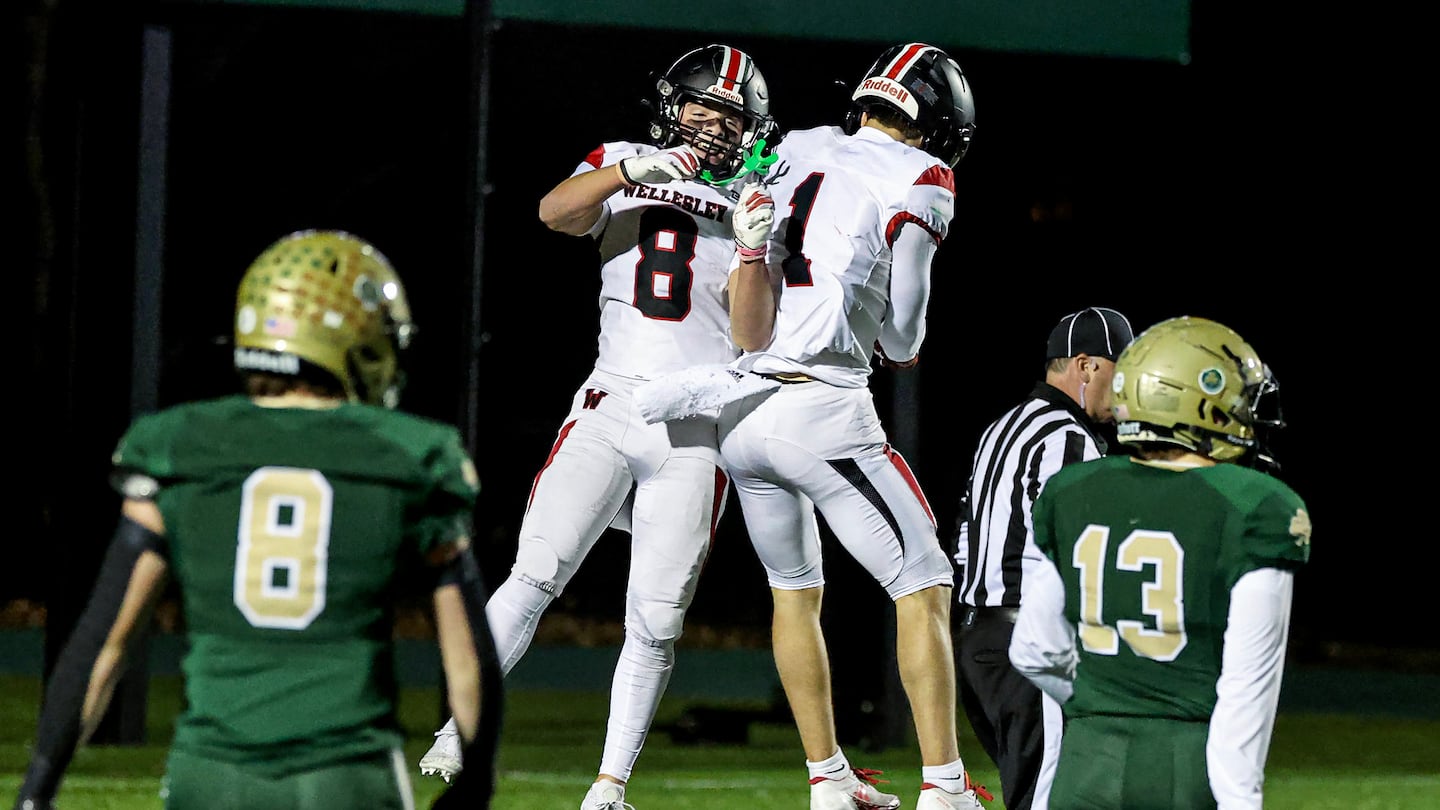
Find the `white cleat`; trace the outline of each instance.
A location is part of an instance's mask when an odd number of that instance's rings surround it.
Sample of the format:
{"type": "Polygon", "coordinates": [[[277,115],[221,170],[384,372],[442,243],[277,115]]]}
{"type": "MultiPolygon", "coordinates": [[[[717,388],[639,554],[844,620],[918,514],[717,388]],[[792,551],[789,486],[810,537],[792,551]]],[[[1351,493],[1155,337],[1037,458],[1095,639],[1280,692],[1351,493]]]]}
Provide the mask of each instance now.
{"type": "Polygon", "coordinates": [[[967,772],[966,777],[966,789],[960,793],[951,793],[937,786],[928,783],[924,783],[915,810],[986,810],[979,799],[993,800],[993,795],[982,785],[976,785],[970,781],[967,772]]]}
{"type": "Polygon", "coordinates": [[[881,792],[873,786],[882,780],[875,778],[881,771],[868,769],[852,768],[850,773],[838,780],[821,777],[811,778],[811,797],[810,810],[897,810],[901,804],[898,796],[881,792]]]}
{"type": "Polygon", "coordinates": [[[585,798],[580,806],[580,810],[636,810],[633,806],[624,801],[625,790],[623,785],[607,781],[600,781],[592,784],[585,798]]]}
{"type": "Polygon", "coordinates": [[[437,775],[449,783],[460,773],[463,767],[462,758],[462,740],[458,733],[450,731],[448,725],[434,735],[436,739],[433,745],[419,761],[419,768],[422,775],[437,775]]]}

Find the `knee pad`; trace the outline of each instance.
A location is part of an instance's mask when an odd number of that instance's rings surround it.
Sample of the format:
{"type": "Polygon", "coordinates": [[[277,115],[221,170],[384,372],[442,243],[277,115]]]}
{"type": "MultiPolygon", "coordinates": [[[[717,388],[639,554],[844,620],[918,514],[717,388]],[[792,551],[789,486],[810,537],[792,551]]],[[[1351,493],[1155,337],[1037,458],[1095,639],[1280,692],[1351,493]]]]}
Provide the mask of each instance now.
{"type": "Polygon", "coordinates": [[[627,622],[626,630],[628,635],[633,635],[636,639],[652,646],[672,647],[683,631],[683,622],[686,611],[677,605],[657,602],[645,602],[630,610],[632,620],[627,622]]]}
{"type": "Polygon", "coordinates": [[[674,641],[659,641],[645,636],[626,626],[626,642],[622,647],[620,656],[644,662],[648,668],[664,669],[674,665],[675,653],[674,641]]]}
{"type": "Polygon", "coordinates": [[[512,573],[528,583],[553,596],[558,596],[565,583],[558,581],[559,573],[559,558],[549,544],[540,539],[526,539],[520,541],[512,573]]]}

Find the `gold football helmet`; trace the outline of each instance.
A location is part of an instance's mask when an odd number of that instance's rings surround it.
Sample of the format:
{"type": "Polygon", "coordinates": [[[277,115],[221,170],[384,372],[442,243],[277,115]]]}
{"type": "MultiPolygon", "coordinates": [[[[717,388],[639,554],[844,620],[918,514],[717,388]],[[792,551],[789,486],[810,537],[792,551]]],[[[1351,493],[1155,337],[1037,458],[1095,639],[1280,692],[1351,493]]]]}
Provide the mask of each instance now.
{"type": "Polygon", "coordinates": [[[1186,316],[1165,320],[1143,331],[1118,357],[1112,382],[1118,441],[1127,444],[1161,443],[1179,445],[1218,461],[1250,462],[1258,466],[1276,467],[1259,431],[1283,427],[1278,404],[1278,385],[1253,348],[1235,331],[1213,320],[1186,316]]]}
{"type": "Polygon", "coordinates": [[[350,400],[395,408],[403,382],[398,353],[409,345],[415,330],[403,285],[389,260],[372,244],[352,234],[334,230],[304,230],[287,235],[270,246],[249,266],[237,290],[234,363],[237,370],[299,375],[304,362],[319,368],[338,379],[350,400]]]}

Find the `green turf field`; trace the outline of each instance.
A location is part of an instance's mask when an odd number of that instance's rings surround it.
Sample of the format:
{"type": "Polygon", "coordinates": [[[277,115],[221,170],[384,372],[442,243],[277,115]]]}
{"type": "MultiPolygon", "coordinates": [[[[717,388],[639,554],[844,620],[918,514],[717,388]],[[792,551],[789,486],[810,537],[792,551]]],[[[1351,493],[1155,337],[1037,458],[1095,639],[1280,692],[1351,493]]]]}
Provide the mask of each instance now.
{"type": "MultiPolygon", "coordinates": [[[[1433,810],[1440,807],[1440,720],[1309,714],[1281,714],[1268,767],[1267,810],[1433,810]]],[[[748,744],[676,744],[665,730],[653,732],[626,797],[639,810],[704,810],[768,808],[806,810],[808,793],[796,735],[787,725],[758,722],[751,724],[748,744]]],[[[501,777],[494,810],[576,810],[598,763],[606,710],[604,693],[532,691],[512,691],[507,700],[506,733],[500,757],[501,777]]],[[[93,747],[81,751],[70,769],[59,804],[65,810],[153,810],[171,721],[179,705],[177,677],[156,677],[149,702],[151,746],[93,747]]],[[[40,682],[33,677],[0,675],[0,807],[13,801],[34,729],[40,682]]],[[[435,689],[410,689],[402,698],[402,720],[410,736],[406,754],[413,764],[428,747],[439,713],[435,689]]],[[[893,789],[912,807],[920,779],[916,751],[907,747],[875,753],[849,752],[857,765],[884,769],[893,789]]],[[[960,742],[974,779],[998,788],[997,773],[968,733],[960,742]]],[[[416,776],[417,807],[425,808],[444,783],[416,776]]],[[[666,728],[688,705],[677,698],[664,704],[656,729],[666,728]]],[[[765,709],[757,704],[732,703],[735,708],[765,709]]],[[[998,789],[993,808],[1003,807],[998,789]]]]}

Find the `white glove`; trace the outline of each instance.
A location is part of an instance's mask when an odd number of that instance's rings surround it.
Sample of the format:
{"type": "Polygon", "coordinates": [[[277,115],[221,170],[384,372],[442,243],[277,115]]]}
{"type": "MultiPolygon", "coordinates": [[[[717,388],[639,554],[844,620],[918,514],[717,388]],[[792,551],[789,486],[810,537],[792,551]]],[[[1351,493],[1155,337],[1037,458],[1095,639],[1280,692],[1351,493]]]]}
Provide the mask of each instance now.
{"type": "Polygon", "coordinates": [[[623,180],[630,186],[649,183],[660,184],[678,180],[692,179],[698,172],[700,167],[699,158],[688,145],[684,145],[660,151],[652,155],[630,157],[619,162],[618,166],[623,180]]]}
{"type": "Polygon", "coordinates": [[[764,257],[774,217],[774,204],[772,198],[761,184],[751,183],[742,188],[733,216],[732,225],[738,250],[743,260],[764,257]]]}

